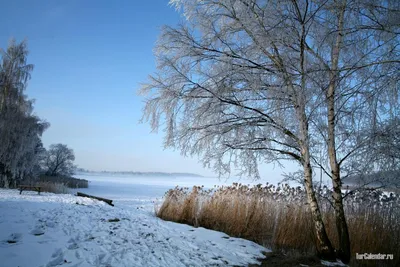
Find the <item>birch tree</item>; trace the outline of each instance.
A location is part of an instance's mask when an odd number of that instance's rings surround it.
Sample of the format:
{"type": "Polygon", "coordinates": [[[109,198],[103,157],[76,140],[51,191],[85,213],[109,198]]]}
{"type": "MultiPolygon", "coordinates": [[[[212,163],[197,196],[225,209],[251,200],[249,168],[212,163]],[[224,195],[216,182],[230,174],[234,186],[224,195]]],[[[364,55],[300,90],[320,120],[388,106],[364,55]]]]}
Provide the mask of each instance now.
{"type": "Polygon", "coordinates": [[[41,135],[49,125],[33,114],[33,101],[28,99],[24,93],[34,65],[27,64],[27,48],[24,42],[17,44],[13,39],[6,50],[0,50],[1,54],[0,75],[0,179],[0,186],[5,187],[16,186],[18,181],[32,174],[32,170],[37,163],[38,152],[36,148],[41,144],[41,135]]]}
{"type": "Polygon", "coordinates": [[[323,1],[191,0],[172,0],[171,4],[183,12],[185,19],[179,27],[164,27],[155,49],[159,69],[142,88],[141,92],[147,96],[143,120],[150,122],[153,130],[158,130],[162,125],[165,132],[165,146],[179,149],[183,155],[198,155],[205,166],[212,168],[221,175],[231,174],[232,168],[242,175],[259,178],[258,164],[291,160],[297,162],[303,171],[304,183],[316,233],[316,248],[321,258],[334,259],[337,255],[346,263],[350,259],[350,242],[342,204],[340,165],[358,155],[368,141],[361,138],[361,132],[368,128],[378,105],[386,106],[385,97],[396,90],[398,74],[398,38],[394,2],[388,1],[377,4],[363,1],[323,1]],[[313,186],[313,165],[322,168],[332,179],[336,220],[340,246],[335,250],[327,235],[313,186]],[[321,150],[327,156],[328,164],[321,163],[321,150]],[[379,8],[379,15],[370,13],[379,8]],[[374,103],[368,95],[372,92],[374,103]]]}
{"type": "MultiPolygon", "coordinates": [[[[315,60],[315,64],[321,71],[314,76],[318,81],[319,92],[324,99],[318,109],[320,116],[316,116],[309,122],[316,125],[316,137],[324,141],[328,159],[328,166],[321,166],[332,180],[334,205],[339,242],[339,247],[337,251],[340,257],[346,261],[350,260],[350,241],[343,208],[342,193],[342,176],[355,175],[355,170],[374,171],[388,164],[378,159],[378,153],[366,160],[369,154],[383,142],[377,130],[382,124],[399,116],[399,84],[400,52],[399,48],[400,18],[400,7],[398,1],[343,1],[328,2],[319,10],[314,19],[314,23],[323,27],[311,27],[305,43],[307,53],[315,60]],[[323,42],[317,40],[328,40],[323,42]]],[[[386,144],[396,145],[395,128],[386,128],[386,144]]]]}

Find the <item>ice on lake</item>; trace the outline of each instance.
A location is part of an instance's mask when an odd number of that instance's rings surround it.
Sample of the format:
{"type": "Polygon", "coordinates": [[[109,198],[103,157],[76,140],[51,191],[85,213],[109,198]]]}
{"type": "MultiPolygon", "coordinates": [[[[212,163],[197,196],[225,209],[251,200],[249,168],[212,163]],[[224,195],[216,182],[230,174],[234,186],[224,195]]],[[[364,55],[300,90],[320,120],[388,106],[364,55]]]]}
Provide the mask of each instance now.
{"type": "MultiPolygon", "coordinates": [[[[185,187],[201,186],[202,185],[207,188],[215,187],[213,185],[230,185],[236,180],[230,179],[221,179],[214,177],[187,177],[165,176],[148,176],[117,174],[92,173],[73,175],[77,178],[89,180],[89,188],[72,189],[72,194],[78,191],[80,192],[105,198],[112,199],[115,205],[126,206],[132,206],[143,205],[150,210],[154,210],[154,201],[160,201],[166,192],[176,186],[185,187]]],[[[245,183],[256,183],[249,180],[241,180],[245,183]]]]}

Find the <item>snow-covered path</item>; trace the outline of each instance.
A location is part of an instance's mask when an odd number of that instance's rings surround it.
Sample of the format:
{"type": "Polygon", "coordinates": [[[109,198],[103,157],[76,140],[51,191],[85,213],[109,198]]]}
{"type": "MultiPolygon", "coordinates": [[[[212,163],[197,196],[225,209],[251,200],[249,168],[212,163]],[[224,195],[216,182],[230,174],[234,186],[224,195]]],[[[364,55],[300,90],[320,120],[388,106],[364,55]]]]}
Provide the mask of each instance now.
{"type": "Polygon", "coordinates": [[[263,257],[262,251],[266,249],[250,241],[229,237],[224,233],[163,221],[155,217],[149,209],[143,209],[139,201],[137,205],[112,207],[102,202],[85,198],[76,197],[72,195],[59,195],[43,193],[39,196],[36,192],[24,192],[21,196],[17,190],[0,190],[0,266],[8,267],[63,266],[153,266],[244,266],[250,263],[257,263],[256,259],[263,257]]]}

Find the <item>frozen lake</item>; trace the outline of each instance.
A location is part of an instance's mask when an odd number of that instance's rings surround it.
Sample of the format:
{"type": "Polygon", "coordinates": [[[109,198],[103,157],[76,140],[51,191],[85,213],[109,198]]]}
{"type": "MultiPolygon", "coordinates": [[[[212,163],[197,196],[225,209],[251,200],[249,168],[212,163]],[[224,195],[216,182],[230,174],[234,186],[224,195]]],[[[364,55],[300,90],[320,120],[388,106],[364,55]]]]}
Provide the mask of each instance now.
{"type": "MultiPolygon", "coordinates": [[[[71,193],[81,192],[106,198],[112,199],[116,205],[123,206],[133,206],[142,205],[148,210],[154,210],[154,201],[160,202],[165,192],[177,186],[190,188],[196,185],[200,186],[203,185],[207,188],[211,188],[215,185],[231,185],[236,179],[222,179],[207,177],[185,177],[163,176],[146,176],[118,174],[88,173],[73,175],[77,178],[89,180],[89,188],[83,188],[71,190],[71,193]]],[[[260,181],[256,182],[243,179],[239,181],[245,184],[256,184],[262,182],[260,181]]]]}

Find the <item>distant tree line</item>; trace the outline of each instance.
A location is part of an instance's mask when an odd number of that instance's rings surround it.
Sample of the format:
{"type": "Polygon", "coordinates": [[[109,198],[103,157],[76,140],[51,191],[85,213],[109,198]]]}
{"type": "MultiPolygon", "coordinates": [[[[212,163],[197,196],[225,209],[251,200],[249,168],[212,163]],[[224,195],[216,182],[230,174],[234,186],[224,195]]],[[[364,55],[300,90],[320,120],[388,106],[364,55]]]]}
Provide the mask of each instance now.
{"type": "Polygon", "coordinates": [[[173,176],[178,177],[203,177],[202,175],[191,173],[178,173],[174,172],[170,173],[166,172],[147,172],[127,171],[97,171],[87,170],[82,168],[78,168],[77,167],[76,172],[87,173],[92,173],[113,174],[131,175],[138,176],[162,176],[169,177],[173,176]]]}
{"type": "Polygon", "coordinates": [[[34,66],[27,63],[27,59],[28,51],[26,42],[17,43],[15,40],[11,40],[6,50],[0,49],[0,187],[16,187],[18,183],[25,179],[32,179],[37,178],[39,174],[44,173],[54,176],[60,174],[68,175],[72,174],[74,168],[73,161],[75,158],[72,150],[65,145],[59,144],[50,146],[49,152],[44,147],[41,138],[45,130],[50,126],[48,122],[40,118],[33,113],[34,105],[34,99],[29,99],[25,92],[34,66]]]}

